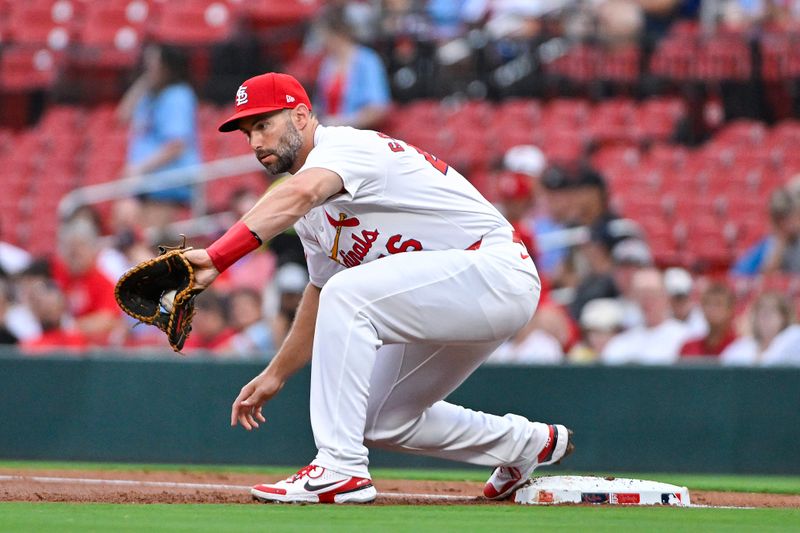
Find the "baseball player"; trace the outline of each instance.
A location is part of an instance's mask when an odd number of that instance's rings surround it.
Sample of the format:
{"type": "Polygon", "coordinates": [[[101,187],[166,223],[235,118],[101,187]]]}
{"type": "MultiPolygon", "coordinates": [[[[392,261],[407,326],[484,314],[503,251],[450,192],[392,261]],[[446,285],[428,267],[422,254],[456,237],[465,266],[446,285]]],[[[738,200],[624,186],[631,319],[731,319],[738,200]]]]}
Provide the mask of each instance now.
{"type": "Polygon", "coordinates": [[[269,366],[241,389],[232,406],[231,423],[252,430],[265,422],[262,406],[278,393],[290,376],[311,361],[310,416],[318,454],[311,464],[285,480],[253,487],[251,493],[262,501],[299,502],[370,502],[377,496],[368,471],[368,446],[496,467],[483,490],[487,498],[504,499],[525,483],[536,467],[557,462],[573,449],[569,430],[564,426],[533,422],[513,413],[499,416],[471,410],[444,401],[500,344],[530,320],[538,301],[541,282],[527,250],[515,239],[510,224],[455,169],[421,149],[380,132],[319,125],[304,88],[290,75],[270,73],[248,79],[236,92],[235,113],[218,128],[223,132],[241,130],[264,168],[272,174],[290,172],[293,176],[269,191],[245,216],[207,249],[186,252],[200,287],[208,286],[220,272],[293,224],[305,248],[310,276],[291,331],[269,366]]]}

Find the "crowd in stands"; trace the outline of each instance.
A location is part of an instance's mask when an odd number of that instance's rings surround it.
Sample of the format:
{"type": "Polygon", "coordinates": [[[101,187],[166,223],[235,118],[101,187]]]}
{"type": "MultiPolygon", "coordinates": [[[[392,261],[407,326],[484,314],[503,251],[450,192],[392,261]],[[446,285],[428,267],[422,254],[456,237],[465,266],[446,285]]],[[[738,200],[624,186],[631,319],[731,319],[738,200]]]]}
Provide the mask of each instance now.
{"type": "MultiPolygon", "coordinates": [[[[606,0],[602,2],[475,0],[293,1],[274,13],[240,2],[118,1],[126,18],[145,9],[145,18],[132,26],[140,40],[129,51],[139,62],[119,62],[128,84],[113,107],[46,105],[40,122],[18,132],[0,129],[0,173],[9,190],[0,205],[0,342],[33,356],[55,349],[79,354],[118,351],[123,358],[164,351],[163,334],[122,314],[115,302],[113,284],[126,269],[156,253],[156,244],[176,244],[169,224],[187,218],[198,194],[205,194],[208,206],[235,219],[253,206],[270,182],[264,174],[210,184],[205,193],[195,186],[173,187],[57,215],[57,200],[74,187],[121,178],[153,179],[151,174],[249,151],[243,139],[232,133],[223,139],[213,130],[227,110],[207,102],[218,93],[202,88],[269,69],[292,71],[311,91],[314,109],[324,124],[380,129],[430,151],[459,170],[504,213],[534,257],[544,287],[532,321],[493,354],[489,362],[519,364],[669,364],[700,361],[734,365],[800,365],[800,326],[794,322],[800,295],[800,159],[793,153],[800,138],[799,103],[791,89],[800,77],[800,58],[791,46],[774,66],[768,53],[777,34],[792,44],[800,13],[791,3],[606,0]],[[670,45],[678,39],[747,43],[746,54],[761,46],[763,86],[751,106],[741,106],[759,66],[747,60],[747,77],[737,75],[738,47],[675,59],[670,45]],[[213,70],[214,52],[239,53],[243,43],[231,45],[234,28],[247,29],[263,45],[290,52],[278,62],[272,54],[254,54],[262,60],[237,72],[213,70]],[[65,170],[43,186],[35,178],[50,170],[38,162],[25,162],[25,171],[9,172],[28,145],[60,146],[59,127],[87,127],[56,159],[65,170]],[[189,35],[177,43],[162,26],[178,7],[195,6],[216,31],[189,35]],[[649,92],[653,75],[674,84],[671,93],[649,92]],[[196,50],[211,51],[212,69],[191,70],[204,62],[196,50]],[[225,23],[211,24],[224,7],[225,23]],[[782,121],[770,128],[757,120],[782,121]],[[768,86],[773,79],[789,85],[768,86]]],[[[197,312],[184,353],[226,358],[270,358],[285,337],[308,277],[299,241],[290,230],[234,265],[197,299],[197,312]]],[[[7,94],[8,61],[24,44],[16,25],[28,8],[1,1],[0,34],[13,44],[0,48],[0,95],[7,94]]],[[[62,26],[77,43],[51,52],[64,55],[93,46],[80,26],[98,8],[89,2],[36,0],[57,15],[68,4],[75,8],[62,26]]],[[[200,247],[227,229],[220,225],[191,238],[200,247]]],[[[22,88],[56,93],[64,87],[51,80],[42,86],[22,88]]]]}

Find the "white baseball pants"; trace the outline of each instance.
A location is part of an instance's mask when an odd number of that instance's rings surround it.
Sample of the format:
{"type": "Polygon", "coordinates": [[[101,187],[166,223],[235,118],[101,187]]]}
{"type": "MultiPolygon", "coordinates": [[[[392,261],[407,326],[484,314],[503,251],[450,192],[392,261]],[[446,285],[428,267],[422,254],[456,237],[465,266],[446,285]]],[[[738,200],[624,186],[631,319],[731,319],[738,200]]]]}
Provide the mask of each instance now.
{"type": "Polygon", "coordinates": [[[540,282],[534,266],[523,246],[511,242],[510,232],[485,238],[479,250],[422,251],[393,255],[337,273],[326,283],[321,293],[313,348],[310,404],[312,428],[319,454],[312,463],[351,476],[368,477],[368,445],[488,466],[511,465],[528,461],[543,447],[548,434],[547,426],[510,414],[501,417],[467,409],[444,401],[501,343],[529,321],[539,300],[540,282]]]}

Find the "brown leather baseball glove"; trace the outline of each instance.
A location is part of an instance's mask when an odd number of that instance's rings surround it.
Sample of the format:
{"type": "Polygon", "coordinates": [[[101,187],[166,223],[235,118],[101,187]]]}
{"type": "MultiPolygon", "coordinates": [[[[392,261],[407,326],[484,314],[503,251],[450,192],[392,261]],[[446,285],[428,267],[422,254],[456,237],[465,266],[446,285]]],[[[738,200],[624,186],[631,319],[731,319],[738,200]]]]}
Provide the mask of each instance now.
{"type": "Polygon", "coordinates": [[[202,290],[195,289],[194,268],[182,254],[186,250],[184,238],[184,246],[172,247],[159,247],[160,255],[150,260],[145,261],[131,268],[118,281],[115,288],[115,297],[118,304],[124,312],[143,323],[154,325],[166,333],[169,342],[174,351],[180,352],[191,330],[191,322],[195,312],[194,299],[202,290]],[[173,300],[169,300],[175,290],[173,300]]]}

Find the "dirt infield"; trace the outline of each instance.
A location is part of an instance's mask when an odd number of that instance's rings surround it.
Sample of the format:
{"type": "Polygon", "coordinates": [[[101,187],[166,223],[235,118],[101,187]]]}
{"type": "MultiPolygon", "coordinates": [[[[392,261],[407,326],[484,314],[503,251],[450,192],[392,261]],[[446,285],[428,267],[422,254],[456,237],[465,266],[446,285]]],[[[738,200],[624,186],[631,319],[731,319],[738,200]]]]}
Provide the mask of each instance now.
{"type": "MultiPolygon", "coordinates": [[[[279,478],[262,475],[181,471],[156,471],[138,470],[122,471],[38,470],[0,469],[0,501],[139,503],[216,503],[245,504],[252,503],[248,488],[254,484],[275,481],[279,478]]],[[[376,505],[440,505],[444,504],[495,505],[509,505],[509,502],[492,502],[480,497],[482,484],[476,482],[394,480],[375,479],[375,484],[379,494],[376,505]]],[[[800,495],[693,491],[691,495],[693,504],[716,506],[759,507],[800,507],[800,495]]]]}

